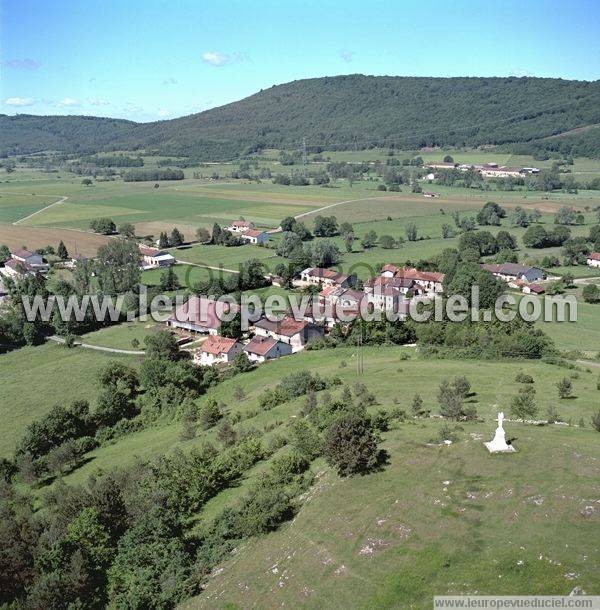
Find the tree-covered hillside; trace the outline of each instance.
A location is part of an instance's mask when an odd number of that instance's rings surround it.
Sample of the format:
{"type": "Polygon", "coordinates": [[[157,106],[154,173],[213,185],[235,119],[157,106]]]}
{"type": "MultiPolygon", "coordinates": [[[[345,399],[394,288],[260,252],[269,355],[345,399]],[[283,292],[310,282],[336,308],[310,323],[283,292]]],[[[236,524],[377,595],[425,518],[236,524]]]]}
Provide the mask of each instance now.
{"type": "MultiPolygon", "coordinates": [[[[82,151],[147,149],[170,155],[193,155],[213,159],[234,156],[264,147],[299,147],[304,137],[310,149],[354,149],[394,145],[400,148],[431,146],[529,145],[532,149],[555,147],[557,142],[544,138],[600,122],[600,81],[590,82],[540,78],[438,78],[349,75],[296,81],[261,91],[240,101],[197,114],[167,121],[139,124],[124,121],[78,117],[0,117],[0,152],[32,152],[50,148],[73,152],[82,151]]],[[[597,129],[567,138],[561,144],[577,154],[577,146],[584,146],[588,155],[600,156],[600,140],[597,129]]]]}

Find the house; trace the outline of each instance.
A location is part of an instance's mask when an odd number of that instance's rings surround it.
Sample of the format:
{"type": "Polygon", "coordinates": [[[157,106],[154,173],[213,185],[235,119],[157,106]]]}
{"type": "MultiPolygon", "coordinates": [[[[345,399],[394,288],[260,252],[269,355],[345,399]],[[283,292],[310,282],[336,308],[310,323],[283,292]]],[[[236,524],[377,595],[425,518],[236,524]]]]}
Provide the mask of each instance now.
{"type": "Polygon", "coordinates": [[[0,272],[1,274],[14,279],[19,279],[29,275],[35,274],[37,270],[28,263],[12,258],[4,262],[4,267],[0,268],[0,272]]]}
{"type": "Polygon", "coordinates": [[[251,361],[262,363],[268,360],[292,354],[292,349],[291,345],[274,339],[270,337],[256,335],[244,348],[244,350],[251,361]]]}
{"type": "Polygon", "coordinates": [[[504,263],[502,264],[481,264],[482,268],[488,271],[497,277],[509,283],[521,280],[530,283],[545,279],[544,271],[539,268],[512,263],[504,263]]]}
{"type": "Polygon", "coordinates": [[[490,164],[485,164],[481,167],[480,172],[482,177],[497,178],[506,178],[513,177],[517,178],[522,176],[521,168],[515,167],[498,166],[497,164],[494,163],[490,164]]]}
{"type": "Polygon", "coordinates": [[[530,284],[524,284],[522,287],[522,292],[526,294],[532,294],[540,295],[545,293],[544,287],[539,284],[534,283],[530,284]]]}
{"type": "Polygon", "coordinates": [[[600,252],[595,252],[590,254],[589,254],[587,258],[587,265],[591,267],[600,267],[600,252]]]}
{"type": "Polygon", "coordinates": [[[269,240],[269,234],[265,231],[260,230],[256,229],[247,229],[239,235],[241,239],[248,243],[255,244],[266,244],[269,240]]]}
{"type": "Polygon", "coordinates": [[[300,283],[311,285],[336,286],[347,287],[353,286],[356,281],[356,276],[352,275],[350,276],[343,274],[331,269],[321,268],[313,268],[312,267],[303,270],[300,275],[300,283]]]}
{"type": "Polygon", "coordinates": [[[243,345],[237,340],[217,335],[210,335],[204,342],[194,357],[194,361],[200,365],[211,366],[216,364],[232,362],[236,355],[243,350],[243,345]]]}
{"type": "Polygon", "coordinates": [[[233,233],[243,233],[251,229],[256,228],[253,222],[242,220],[237,220],[233,222],[228,226],[224,229],[233,233]]]}
{"type": "Polygon", "coordinates": [[[254,323],[255,331],[256,335],[262,337],[269,337],[286,344],[290,345],[293,353],[301,351],[309,340],[322,337],[324,333],[323,328],[304,320],[299,321],[287,315],[278,321],[272,321],[266,318],[262,318],[254,323]]]}
{"type": "MultiPolygon", "coordinates": [[[[444,274],[436,272],[424,271],[420,271],[415,268],[400,268],[391,264],[385,264],[382,268],[380,274],[381,278],[395,278],[400,281],[397,284],[392,283],[395,287],[401,289],[404,295],[410,290],[417,294],[422,293],[443,293],[443,288],[444,274]],[[405,280],[404,284],[399,280],[405,280]]],[[[379,281],[375,280],[371,280],[365,284],[365,288],[385,284],[387,282],[379,281]]]]}
{"type": "Polygon", "coordinates": [[[439,197],[439,195],[438,193],[426,191],[427,192],[423,192],[423,196],[429,198],[435,198],[439,197]]]}
{"type": "Polygon", "coordinates": [[[160,267],[168,267],[175,264],[175,257],[169,253],[159,249],[140,245],[139,250],[143,269],[148,269],[160,267]]]}
{"type": "Polygon", "coordinates": [[[213,335],[217,335],[221,325],[222,318],[229,318],[234,314],[240,313],[238,304],[232,304],[203,297],[191,296],[184,304],[176,308],[174,315],[167,321],[167,325],[172,328],[177,328],[191,331],[199,333],[207,333],[213,335]]]}
{"type": "Polygon", "coordinates": [[[435,162],[431,163],[426,163],[427,168],[438,169],[454,169],[458,167],[458,163],[452,162],[435,162]]]}
{"type": "Polygon", "coordinates": [[[367,300],[376,308],[383,311],[398,311],[401,303],[406,300],[408,292],[414,290],[415,286],[414,280],[406,278],[399,277],[380,276],[371,279],[366,282],[364,286],[364,290],[367,300]]]}
{"type": "Polygon", "coordinates": [[[44,265],[42,256],[38,254],[29,251],[25,249],[22,249],[11,253],[11,258],[17,261],[26,263],[32,266],[44,265]]]}

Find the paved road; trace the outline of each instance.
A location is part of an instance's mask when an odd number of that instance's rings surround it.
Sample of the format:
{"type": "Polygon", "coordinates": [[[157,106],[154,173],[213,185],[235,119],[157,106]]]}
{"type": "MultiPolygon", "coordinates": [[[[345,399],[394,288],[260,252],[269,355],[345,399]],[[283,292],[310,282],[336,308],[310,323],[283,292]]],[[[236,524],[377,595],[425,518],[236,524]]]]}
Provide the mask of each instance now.
{"type": "MultiPolygon", "coordinates": [[[[74,345],[82,348],[105,352],[118,354],[135,355],[145,355],[145,351],[127,350],[92,345],[83,343],[79,341],[75,341],[74,345]]],[[[53,335],[46,337],[46,340],[50,340],[60,344],[65,344],[65,339],[59,336],[53,335]]]]}

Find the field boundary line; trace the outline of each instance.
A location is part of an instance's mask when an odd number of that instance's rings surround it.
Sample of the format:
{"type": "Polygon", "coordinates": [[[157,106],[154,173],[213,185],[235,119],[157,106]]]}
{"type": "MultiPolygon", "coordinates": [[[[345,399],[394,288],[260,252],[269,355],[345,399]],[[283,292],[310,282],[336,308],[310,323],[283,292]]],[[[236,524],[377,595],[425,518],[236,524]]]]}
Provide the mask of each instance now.
{"type": "MultiPolygon", "coordinates": [[[[79,341],[76,341],[72,344],[77,347],[81,347],[85,349],[91,349],[93,350],[111,353],[131,355],[145,355],[145,351],[129,350],[99,346],[84,343],[79,341]]],[[[60,344],[65,344],[65,339],[56,335],[52,335],[45,338],[48,340],[53,341],[60,344]]]]}
{"type": "Polygon", "coordinates": [[[27,220],[40,213],[54,206],[62,203],[68,199],[68,196],[63,196],[58,200],[38,210],[31,214],[12,223],[14,225],[18,225],[22,222],[27,220]]]}

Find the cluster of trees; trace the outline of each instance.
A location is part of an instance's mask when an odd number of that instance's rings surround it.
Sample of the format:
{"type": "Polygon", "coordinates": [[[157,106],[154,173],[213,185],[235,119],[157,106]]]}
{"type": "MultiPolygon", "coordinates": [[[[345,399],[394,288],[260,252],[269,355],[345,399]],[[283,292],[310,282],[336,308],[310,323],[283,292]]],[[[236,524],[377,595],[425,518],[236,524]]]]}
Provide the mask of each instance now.
{"type": "MultiPolygon", "coordinates": [[[[244,245],[244,240],[231,232],[224,229],[216,222],[213,226],[212,233],[209,241],[205,241],[204,243],[209,243],[215,245],[223,245],[231,247],[244,245]]],[[[200,234],[204,237],[204,233],[200,234]]]]}
{"type": "Polygon", "coordinates": [[[163,249],[171,247],[179,247],[185,243],[185,236],[181,233],[177,227],[174,227],[170,233],[165,232],[161,232],[159,236],[158,245],[159,249],[163,249]]]}
{"type": "Polygon", "coordinates": [[[220,296],[226,294],[248,290],[261,288],[269,285],[270,281],[267,277],[267,271],[263,263],[258,259],[250,259],[241,263],[238,274],[229,273],[222,276],[215,276],[203,281],[196,282],[192,287],[194,293],[200,295],[211,295],[220,296]]]}
{"type": "Polygon", "coordinates": [[[123,174],[123,180],[126,182],[150,181],[169,180],[183,180],[185,176],[183,170],[179,169],[165,168],[160,169],[131,170],[123,174]]]}
{"type": "Polygon", "coordinates": [[[528,227],[523,236],[523,242],[526,247],[535,248],[543,248],[561,246],[571,237],[571,232],[566,226],[557,226],[553,229],[549,231],[545,229],[542,225],[532,225],[528,227]]]}
{"type": "Polygon", "coordinates": [[[102,217],[90,220],[89,227],[91,231],[104,235],[111,235],[116,233],[116,225],[113,220],[107,217],[102,217]]]}
{"type": "Polygon", "coordinates": [[[91,156],[85,156],[80,160],[84,163],[94,165],[101,167],[140,167],[144,166],[144,160],[140,157],[132,157],[122,154],[117,155],[109,155],[101,156],[97,155],[91,156]]]}

